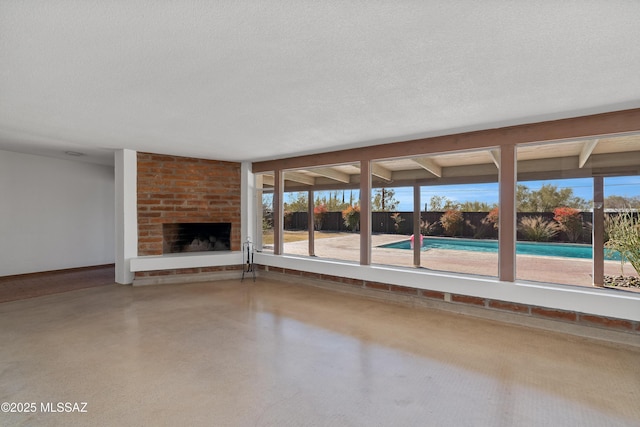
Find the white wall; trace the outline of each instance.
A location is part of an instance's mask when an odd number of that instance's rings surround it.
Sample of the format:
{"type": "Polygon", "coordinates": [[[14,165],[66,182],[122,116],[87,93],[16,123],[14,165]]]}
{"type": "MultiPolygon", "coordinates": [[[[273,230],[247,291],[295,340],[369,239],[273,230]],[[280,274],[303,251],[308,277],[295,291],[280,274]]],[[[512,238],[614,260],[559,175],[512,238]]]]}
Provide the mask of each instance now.
{"type": "Polygon", "coordinates": [[[114,171],[112,167],[4,151],[0,151],[0,276],[113,263],[115,255],[114,231],[114,171]]]}

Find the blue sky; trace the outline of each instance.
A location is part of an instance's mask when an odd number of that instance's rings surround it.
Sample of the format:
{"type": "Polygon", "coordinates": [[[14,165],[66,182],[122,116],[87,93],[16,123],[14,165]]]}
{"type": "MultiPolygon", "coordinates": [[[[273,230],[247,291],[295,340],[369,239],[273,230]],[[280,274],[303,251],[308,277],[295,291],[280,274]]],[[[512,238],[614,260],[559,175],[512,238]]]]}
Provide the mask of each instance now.
{"type": "MultiPolygon", "coordinates": [[[[434,186],[425,186],[421,188],[421,205],[428,204],[432,196],[437,195],[444,196],[451,200],[461,203],[468,201],[477,201],[492,204],[498,204],[498,183],[493,183],[481,184],[448,185],[434,186]]],[[[575,179],[530,181],[519,182],[533,191],[539,190],[543,185],[548,184],[556,185],[559,189],[567,187],[572,188],[575,196],[580,197],[586,200],[591,200],[593,191],[591,178],[575,179]]],[[[632,176],[628,177],[613,177],[605,178],[605,196],[616,195],[630,197],[640,196],[640,176],[632,176]]],[[[399,187],[395,189],[395,197],[400,203],[398,207],[398,211],[413,211],[413,187],[399,187]]],[[[353,190],[354,198],[358,198],[359,191],[353,190]]],[[[350,191],[345,192],[345,197],[348,201],[350,191]]],[[[324,192],[317,192],[316,196],[324,196],[324,192]]]]}
{"type": "MultiPolygon", "coordinates": [[[[433,195],[441,195],[457,202],[475,201],[484,202],[491,204],[498,203],[498,183],[489,183],[485,184],[447,185],[421,188],[421,205],[428,203],[433,195]]],[[[572,188],[575,196],[588,200],[593,199],[593,180],[589,178],[575,179],[532,181],[519,182],[533,191],[539,190],[543,185],[548,184],[556,185],[559,189],[567,187],[572,188]]],[[[617,195],[629,197],[640,196],[640,175],[630,177],[613,177],[605,178],[605,196],[617,195]]],[[[400,203],[398,210],[403,211],[413,211],[413,188],[395,188],[396,193],[395,197],[400,203]]]]}

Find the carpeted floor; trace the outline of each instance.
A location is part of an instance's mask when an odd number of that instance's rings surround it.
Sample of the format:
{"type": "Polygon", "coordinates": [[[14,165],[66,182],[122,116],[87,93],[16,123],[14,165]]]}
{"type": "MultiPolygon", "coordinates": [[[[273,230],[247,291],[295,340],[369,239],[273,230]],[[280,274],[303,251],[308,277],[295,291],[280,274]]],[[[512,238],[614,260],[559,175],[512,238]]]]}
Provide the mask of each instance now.
{"type": "Polygon", "coordinates": [[[115,266],[112,264],[29,274],[0,277],[0,303],[5,302],[30,298],[81,289],[114,284],[115,272],[115,266]]]}

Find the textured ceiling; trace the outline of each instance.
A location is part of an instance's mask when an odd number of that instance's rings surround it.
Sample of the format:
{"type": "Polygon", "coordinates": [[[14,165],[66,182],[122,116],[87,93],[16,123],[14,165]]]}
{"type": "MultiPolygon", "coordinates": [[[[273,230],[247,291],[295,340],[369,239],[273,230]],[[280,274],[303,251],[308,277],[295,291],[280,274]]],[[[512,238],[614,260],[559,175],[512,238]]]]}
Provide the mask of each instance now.
{"type": "Polygon", "coordinates": [[[135,0],[119,1],[45,1],[1,0],[0,5],[0,149],[57,156],[68,150],[86,153],[83,160],[109,163],[112,151],[119,148],[225,160],[261,160],[450,133],[640,107],[640,2],[631,0],[506,2],[502,1],[194,1],[135,0]]]}

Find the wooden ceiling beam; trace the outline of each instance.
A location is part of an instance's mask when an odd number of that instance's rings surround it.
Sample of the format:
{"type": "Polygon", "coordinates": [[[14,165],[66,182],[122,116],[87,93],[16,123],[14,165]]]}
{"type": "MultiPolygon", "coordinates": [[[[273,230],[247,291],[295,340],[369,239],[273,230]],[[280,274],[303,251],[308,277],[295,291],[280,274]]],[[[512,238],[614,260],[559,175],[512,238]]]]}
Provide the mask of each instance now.
{"type": "MultiPolygon", "coordinates": [[[[388,182],[392,181],[392,171],[378,164],[374,163],[372,163],[371,168],[371,174],[383,180],[388,182]]],[[[354,166],[360,169],[360,165],[354,166]]]]}
{"type": "MultiPolygon", "coordinates": [[[[371,175],[376,176],[384,181],[388,181],[390,182],[392,181],[391,176],[394,174],[390,170],[376,163],[372,163],[371,166],[371,175]]],[[[360,169],[360,166],[355,166],[359,169],[360,169]]]]}
{"type": "Polygon", "coordinates": [[[273,187],[275,183],[274,177],[275,176],[271,175],[261,174],[263,175],[259,175],[262,179],[262,186],[269,186],[273,187]]]}
{"type": "Polygon", "coordinates": [[[593,140],[585,141],[583,145],[582,149],[579,155],[579,168],[583,167],[589,159],[593,151],[597,145],[600,139],[595,139],[593,140]]]}
{"type": "Polygon", "coordinates": [[[323,176],[324,177],[344,183],[350,183],[350,175],[332,168],[316,168],[314,169],[310,169],[309,171],[323,176]]]}
{"type": "Polygon", "coordinates": [[[383,180],[387,181],[391,181],[392,179],[392,171],[389,170],[378,164],[372,162],[371,167],[371,174],[383,180]]]}
{"type": "Polygon", "coordinates": [[[499,170],[500,168],[500,150],[498,149],[493,149],[488,151],[494,163],[499,170]]]}
{"type": "Polygon", "coordinates": [[[285,180],[287,180],[312,186],[315,185],[315,178],[298,172],[284,172],[284,176],[285,180]]]}
{"type": "Polygon", "coordinates": [[[434,160],[430,158],[426,157],[419,157],[410,159],[421,167],[434,175],[439,178],[443,177],[442,176],[442,167],[434,160]]]}

